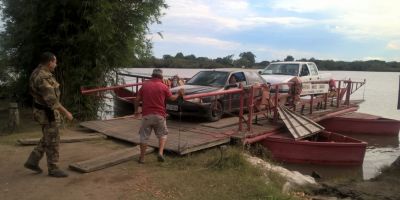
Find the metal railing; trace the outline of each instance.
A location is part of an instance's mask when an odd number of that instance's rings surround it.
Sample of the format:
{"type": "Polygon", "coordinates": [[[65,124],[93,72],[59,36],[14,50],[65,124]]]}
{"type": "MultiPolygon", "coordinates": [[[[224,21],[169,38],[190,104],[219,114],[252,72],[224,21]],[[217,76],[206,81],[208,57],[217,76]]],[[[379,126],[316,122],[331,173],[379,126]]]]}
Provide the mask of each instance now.
{"type": "MultiPolygon", "coordinates": [[[[252,132],[253,128],[252,125],[254,120],[257,120],[257,116],[261,115],[273,121],[279,120],[278,105],[284,105],[296,111],[297,106],[302,106],[300,112],[303,113],[306,104],[309,106],[309,114],[312,114],[316,103],[318,109],[327,109],[327,105],[330,100],[332,107],[346,106],[350,106],[350,98],[351,94],[365,84],[365,79],[363,82],[347,80],[337,80],[333,88],[332,88],[326,93],[313,94],[305,95],[297,94],[294,92],[299,83],[293,82],[284,83],[269,85],[261,84],[256,84],[245,88],[240,84],[238,88],[232,88],[227,90],[189,95],[184,96],[184,100],[188,100],[196,98],[214,97],[212,101],[217,101],[221,95],[227,95],[240,94],[239,113],[237,116],[239,120],[238,130],[252,132]],[[280,88],[285,87],[289,88],[289,92],[280,92],[280,88]],[[246,108],[248,112],[246,119],[244,112],[246,108]],[[309,99],[304,99],[305,96],[309,96],[309,99]],[[244,130],[244,124],[247,126],[246,130],[244,130]]],[[[126,100],[131,100],[135,98],[135,93],[133,89],[135,86],[137,90],[142,85],[142,81],[151,78],[145,76],[119,73],[122,75],[128,75],[132,77],[136,77],[136,83],[126,84],[106,87],[92,88],[91,89],[81,88],[81,93],[85,95],[90,94],[95,94],[107,91],[115,91],[119,89],[130,87],[132,88],[132,96],[124,97],[119,97],[126,100]]],[[[302,84],[308,83],[313,84],[329,84],[329,81],[311,81],[309,82],[303,82],[302,84]]],[[[232,98],[226,98],[230,101],[229,104],[230,106],[232,98]]]]}

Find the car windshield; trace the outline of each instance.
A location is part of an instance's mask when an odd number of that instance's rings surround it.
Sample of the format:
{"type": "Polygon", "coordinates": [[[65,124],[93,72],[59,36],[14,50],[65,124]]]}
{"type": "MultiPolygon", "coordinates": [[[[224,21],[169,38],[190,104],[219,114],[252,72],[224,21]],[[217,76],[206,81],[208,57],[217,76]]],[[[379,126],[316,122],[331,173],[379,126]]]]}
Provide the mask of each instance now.
{"type": "Polygon", "coordinates": [[[214,71],[202,71],[198,73],[185,83],[188,85],[198,85],[207,86],[222,87],[226,84],[228,75],[228,72],[214,71]]]}
{"type": "Polygon", "coordinates": [[[287,75],[298,76],[298,74],[299,64],[270,64],[265,68],[261,74],[264,75],[287,75]]]}

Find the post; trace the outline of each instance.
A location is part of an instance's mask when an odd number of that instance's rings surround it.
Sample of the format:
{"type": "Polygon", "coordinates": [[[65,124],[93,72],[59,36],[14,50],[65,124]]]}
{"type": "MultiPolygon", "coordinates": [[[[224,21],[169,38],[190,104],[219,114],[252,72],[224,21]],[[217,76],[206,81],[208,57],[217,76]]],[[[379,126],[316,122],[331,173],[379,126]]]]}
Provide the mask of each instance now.
{"type": "Polygon", "coordinates": [[[18,103],[14,102],[10,103],[9,104],[9,116],[8,127],[14,129],[18,126],[19,126],[20,122],[18,106],[18,103]]]}
{"type": "Polygon", "coordinates": [[[352,82],[350,78],[347,83],[347,87],[345,103],[346,105],[350,105],[350,98],[351,92],[352,82]]]}
{"type": "Polygon", "coordinates": [[[397,109],[400,110],[400,75],[399,78],[399,84],[398,91],[399,89],[398,94],[398,102],[397,109]]]}
{"type": "Polygon", "coordinates": [[[341,81],[342,83],[341,79],[338,84],[338,86],[337,91],[338,89],[337,94],[337,102],[335,103],[337,103],[336,107],[338,108],[340,104],[341,96],[340,98],[341,92],[341,81]]]}
{"type": "Polygon", "coordinates": [[[250,88],[250,94],[248,100],[248,123],[247,121],[248,127],[248,131],[251,132],[252,130],[252,122],[254,110],[254,88],[252,85],[250,88]]]}
{"type": "Polygon", "coordinates": [[[243,109],[244,101],[244,95],[243,86],[240,82],[239,88],[243,90],[241,91],[240,96],[240,103],[239,118],[239,131],[242,131],[243,129],[242,120],[243,122],[243,114],[244,110],[243,112],[244,107],[243,109]]]}
{"type": "Polygon", "coordinates": [[[275,92],[274,105],[275,103],[274,107],[275,105],[274,110],[274,121],[276,122],[278,119],[278,110],[277,106],[278,108],[279,96],[279,85],[276,85],[275,88],[275,92]]]}
{"type": "Polygon", "coordinates": [[[309,114],[312,114],[313,112],[313,108],[314,98],[314,94],[311,94],[310,103],[309,114]]]}

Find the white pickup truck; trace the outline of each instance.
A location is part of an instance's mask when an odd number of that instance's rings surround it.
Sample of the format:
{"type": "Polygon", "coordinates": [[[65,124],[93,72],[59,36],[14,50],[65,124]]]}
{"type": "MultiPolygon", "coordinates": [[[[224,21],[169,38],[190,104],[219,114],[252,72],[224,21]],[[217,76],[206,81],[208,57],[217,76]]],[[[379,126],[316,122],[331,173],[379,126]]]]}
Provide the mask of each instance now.
{"type": "MultiPolygon", "coordinates": [[[[275,62],[268,65],[264,70],[259,72],[263,79],[264,79],[270,84],[288,83],[290,81],[295,77],[299,77],[302,83],[303,89],[301,94],[303,95],[325,93],[329,90],[328,84],[312,84],[306,82],[317,81],[328,81],[333,78],[330,73],[320,74],[317,67],[315,63],[311,62],[300,62],[296,61],[294,62],[275,62]]],[[[279,91],[282,92],[286,92],[290,89],[287,85],[283,85],[279,91]]]]}

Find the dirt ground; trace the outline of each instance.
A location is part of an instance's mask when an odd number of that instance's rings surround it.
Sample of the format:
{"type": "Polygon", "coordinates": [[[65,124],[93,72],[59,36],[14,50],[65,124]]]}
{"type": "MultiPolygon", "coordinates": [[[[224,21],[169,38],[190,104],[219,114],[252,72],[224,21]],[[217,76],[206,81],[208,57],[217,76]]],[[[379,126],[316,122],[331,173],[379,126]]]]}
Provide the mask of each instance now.
{"type": "MultiPolygon", "coordinates": [[[[151,184],[143,171],[147,169],[140,165],[134,160],[106,169],[85,174],[73,171],[68,169],[68,165],[75,162],[86,160],[99,155],[110,153],[115,149],[126,148],[127,144],[118,144],[112,141],[102,140],[96,141],[72,143],[63,143],[60,147],[60,167],[69,173],[69,178],[54,178],[47,176],[46,159],[42,159],[40,166],[45,172],[41,174],[36,174],[28,170],[23,167],[24,162],[34,146],[0,145],[0,164],[1,168],[0,173],[0,187],[1,199],[100,199],[136,199],[144,196],[153,197],[162,197],[162,194],[156,188],[152,188],[151,184]],[[148,185],[144,189],[141,185],[148,185]],[[146,194],[140,191],[146,191],[146,194]]],[[[66,131],[62,134],[74,135],[80,134],[73,131],[66,131]]],[[[155,156],[149,154],[148,159],[155,161],[155,156]]]]}
{"type": "MultiPolygon", "coordinates": [[[[237,179],[243,172],[230,171],[226,172],[220,172],[197,167],[204,165],[190,162],[190,157],[186,160],[180,160],[168,156],[167,164],[161,164],[157,162],[156,154],[147,155],[145,165],[138,164],[135,159],[106,169],[84,174],[67,169],[70,164],[113,152],[113,150],[129,147],[133,145],[109,139],[102,139],[94,141],[71,143],[61,143],[60,148],[60,167],[69,173],[69,178],[55,178],[47,176],[46,159],[42,159],[40,165],[44,173],[36,174],[29,170],[24,168],[23,165],[34,146],[21,146],[16,144],[16,139],[23,138],[41,137],[41,133],[38,125],[34,124],[27,115],[22,115],[23,123],[16,133],[0,137],[0,199],[16,199],[20,200],[27,199],[118,199],[202,199],[204,192],[208,192],[207,199],[249,199],[238,196],[230,196],[224,194],[234,193],[256,195],[264,189],[251,191],[259,182],[252,184],[244,185],[249,179],[237,179]],[[175,166],[178,160],[179,165],[187,163],[187,167],[175,166]],[[188,166],[195,167],[191,170],[185,170],[188,166]],[[238,180],[242,186],[237,186],[238,180]],[[220,181],[220,185],[214,185],[220,181]]],[[[386,168],[381,175],[370,181],[349,181],[337,183],[322,183],[324,188],[316,191],[312,195],[335,196],[339,199],[361,199],[370,200],[374,199],[396,200],[400,199],[400,158],[398,163],[386,168]]],[[[76,128],[61,129],[61,135],[73,135],[88,134],[76,128]]],[[[0,128],[4,127],[7,116],[7,112],[0,112],[0,128]]],[[[210,157],[210,154],[205,154],[204,157],[210,157]]],[[[252,183],[256,179],[251,177],[252,183]]],[[[275,198],[279,200],[288,198],[275,198]]],[[[196,159],[201,158],[201,153],[196,159]]]]}

